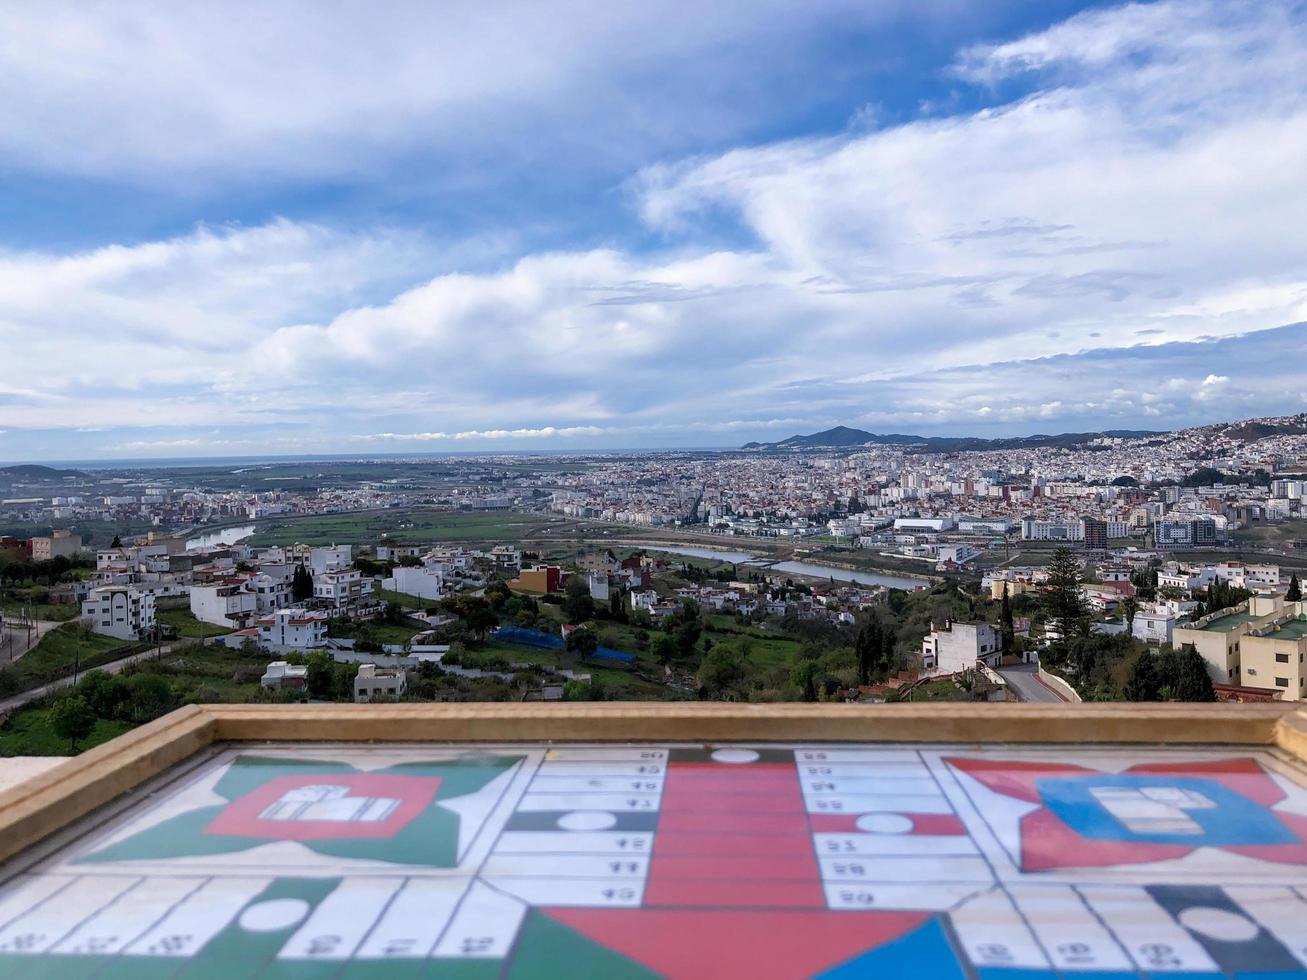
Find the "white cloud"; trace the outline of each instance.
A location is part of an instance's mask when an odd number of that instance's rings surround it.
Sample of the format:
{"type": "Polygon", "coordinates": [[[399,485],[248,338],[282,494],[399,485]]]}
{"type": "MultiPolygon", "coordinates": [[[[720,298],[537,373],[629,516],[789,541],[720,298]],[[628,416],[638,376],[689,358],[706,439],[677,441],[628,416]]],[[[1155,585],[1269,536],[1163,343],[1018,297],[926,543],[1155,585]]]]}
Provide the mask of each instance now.
{"type": "MultiPolygon", "coordinates": [[[[611,4],[564,0],[554,3],[396,0],[371,5],[325,0],[161,4],[135,0],[106,5],[51,1],[0,6],[0,153],[8,162],[40,171],[122,177],[138,181],[255,178],[280,175],[353,176],[416,154],[471,151],[462,161],[471,180],[486,156],[535,163],[531,140],[549,140],[583,159],[682,145],[689,133],[729,131],[744,121],[716,101],[762,94],[766,74],[753,71],[754,49],[761,45],[801,45],[835,23],[845,30],[883,21],[910,6],[901,0],[833,0],[810,10],[775,0],[723,0],[693,13],[676,4],[611,4]],[[575,141],[571,133],[599,129],[602,137],[575,141]]],[[[764,89],[782,103],[787,93],[764,89]]]]}
{"type": "MultiPolygon", "coordinates": [[[[307,425],[378,441],[476,443],[764,430],[813,421],[915,425],[1077,418],[1093,412],[1191,412],[1209,366],[1184,365],[1174,390],[1150,383],[1131,399],[1110,394],[1122,380],[1105,370],[1091,388],[1073,377],[1045,378],[1050,362],[1033,361],[1015,386],[995,364],[1101,348],[1223,337],[1307,318],[1307,279],[1299,245],[1307,214],[1300,169],[1307,156],[1307,22],[1291,3],[1164,2],[1088,14],[1026,39],[963,53],[957,71],[985,83],[1019,75],[1037,86],[1026,99],[974,113],[725,152],[644,169],[628,185],[635,212],[667,241],[655,251],[608,247],[529,254],[491,272],[473,272],[418,238],[383,227],[352,234],[279,219],[257,228],[207,229],[169,240],[63,256],[27,252],[0,256],[0,339],[10,359],[0,403],[9,426],[307,425]],[[712,250],[697,244],[699,229],[737,221],[752,246],[712,250]],[[949,394],[916,390],[903,379],[927,374],[960,379],[949,394]]],[[[319,147],[367,116],[382,86],[418,72],[409,109],[429,121],[433,101],[463,99],[464,87],[510,83],[459,76],[444,89],[421,72],[455,69],[404,62],[380,82],[363,71],[390,49],[349,56],[350,14],[328,52],[312,37],[305,64],[338,53],[334,72],[358,88],[336,107],[309,91],[322,78],[290,64],[284,86],[268,85],[270,66],[237,60],[228,103],[216,98],[207,72],[231,40],[223,31],[171,89],[147,72],[106,94],[108,120],[137,84],[159,88],[164,118],[203,88],[196,122],[180,127],[175,154],[224,159],[221,143],[257,145],[300,97],[308,100],[285,141],[319,147]],[[257,84],[270,105],[243,120],[257,84]]],[[[95,17],[60,42],[88,57],[39,66],[14,43],[1,58],[25,60],[20,75],[60,106],[60,72],[113,73],[127,44],[101,42],[95,17]]],[[[58,130],[41,136],[49,145],[4,148],[4,139],[33,139],[28,107],[0,107],[0,153],[44,153],[68,166],[140,163],[131,154],[168,155],[148,141],[130,152],[100,133],[78,163],[58,130]]],[[[156,21],[180,63],[210,15],[192,12],[156,21]]],[[[584,51],[634,28],[610,12],[580,44],[584,51]]],[[[511,84],[567,70],[533,51],[511,84]]],[[[21,39],[43,24],[41,8],[13,8],[21,39]]],[[[294,5],[270,9],[269,38],[284,35],[294,5]]],[[[128,12],[108,26],[129,34],[139,19],[128,12]]],[[[547,16],[526,11],[519,33],[547,16]]],[[[561,42],[544,27],[543,52],[561,42]]]]}

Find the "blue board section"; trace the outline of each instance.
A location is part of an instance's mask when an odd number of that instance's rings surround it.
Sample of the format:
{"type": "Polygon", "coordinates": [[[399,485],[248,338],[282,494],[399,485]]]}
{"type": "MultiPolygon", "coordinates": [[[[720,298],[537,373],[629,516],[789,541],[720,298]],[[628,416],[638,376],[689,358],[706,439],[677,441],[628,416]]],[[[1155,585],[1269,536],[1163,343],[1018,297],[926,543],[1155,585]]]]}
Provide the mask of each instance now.
{"type": "MultiPolygon", "coordinates": [[[[960,965],[944,928],[939,919],[932,919],[906,935],[876,948],[819,975],[816,980],[887,980],[891,978],[911,978],[915,980],[967,980],[968,974],[960,965]]],[[[1029,971],[1027,976],[1034,980],[1046,977],[1054,980],[1055,974],[1045,971],[1029,971]]]]}
{"type": "MultiPolygon", "coordinates": [[[[556,635],[536,630],[519,627],[502,627],[493,634],[493,638],[504,642],[544,649],[562,650],[565,646],[564,641],[556,635]]],[[[599,647],[594,655],[595,658],[612,660],[624,663],[633,663],[636,659],[636,654],[604,647],[599,647]]]]}
{"type": "Polygon", "coordinates": [[[1043,801],[1058,818],[1082,836],[1094,839],[1139,843],[1184,845],[1189,847],[1295,844],[1298,839],[1267,808],[1213,780],[1166,775],[1123,773],[1039,779],[1036,787],[1043,801]],[[1185,807],[1182,812],[1196,827],[1196,832],[1182,833],[1149,832],[1131,828],[1104,806],[1105,791],[1145,792],[1158,791],[1166,792],[1184,791],[1203,801],[1203,806],[1185,807]]]}

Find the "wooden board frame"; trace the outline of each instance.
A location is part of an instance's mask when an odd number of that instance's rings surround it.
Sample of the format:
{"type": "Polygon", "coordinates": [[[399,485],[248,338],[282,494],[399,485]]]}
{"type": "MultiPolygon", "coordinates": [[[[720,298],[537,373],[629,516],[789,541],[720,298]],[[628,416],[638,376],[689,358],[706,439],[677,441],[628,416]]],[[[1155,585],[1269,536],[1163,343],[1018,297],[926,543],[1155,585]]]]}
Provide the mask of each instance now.
{"type": "Polygon", "coordinates": [[[880,705],[612,702],[608,703],[480,703],[368,705],[196,705],[182,708],[72,759],[0,795],[0,861],[13,856],[216,743],[347,742],[785,742],[1037,744],[1242,745],[1271,746],[1307,764],[1307,708],[1297,703],[1229,704],[896,704],[880,705]]]}

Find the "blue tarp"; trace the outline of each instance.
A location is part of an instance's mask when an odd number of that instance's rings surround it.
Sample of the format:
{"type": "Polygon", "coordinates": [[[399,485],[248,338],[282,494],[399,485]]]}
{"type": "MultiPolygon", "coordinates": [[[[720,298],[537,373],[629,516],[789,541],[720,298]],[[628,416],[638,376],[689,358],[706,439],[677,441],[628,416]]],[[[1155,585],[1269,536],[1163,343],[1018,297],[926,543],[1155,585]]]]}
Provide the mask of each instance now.
{"type": "MultiPolygon", "coordinates": [[[[546,649],[560,650],[565,648],[565,643],[559,636],[541,631],[519,627],[502,627],[493,634],[493,638],[510,643],[546,649]]],[[[618,661],[624,663],[633,663],[636,659],[635,654],[599,646],[594,656],[598,658],[618,661]]]]}

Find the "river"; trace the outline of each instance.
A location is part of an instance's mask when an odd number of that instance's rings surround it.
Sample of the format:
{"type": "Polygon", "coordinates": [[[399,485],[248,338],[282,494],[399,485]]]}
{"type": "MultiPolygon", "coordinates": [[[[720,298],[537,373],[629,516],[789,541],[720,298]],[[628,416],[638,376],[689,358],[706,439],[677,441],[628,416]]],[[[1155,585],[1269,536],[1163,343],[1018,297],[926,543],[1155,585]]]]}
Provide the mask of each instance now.
{"type": "MultiPolygon", "coordinates": [[[[896,589],[911,590],[930,585],[928,580],[851,570],[803,561],[785,561],[766,566],[768,570],[793,575],[800,575],[864,585],[881,585],[896,589]]],[[[765,557],[743,552],[695,546],[665,545],[649,542],[630,542],[646,549],[739,564],[757,564],[760,560],[766,562],[765,557]]]]}
{"type": "Polygon", "coordinates": [[[186,540],[187,550],[197,550],[203,548],[234,544],[250,536],[255,532],[256,527],[252,524],[230,527],[204,533],[186,540]]]}

